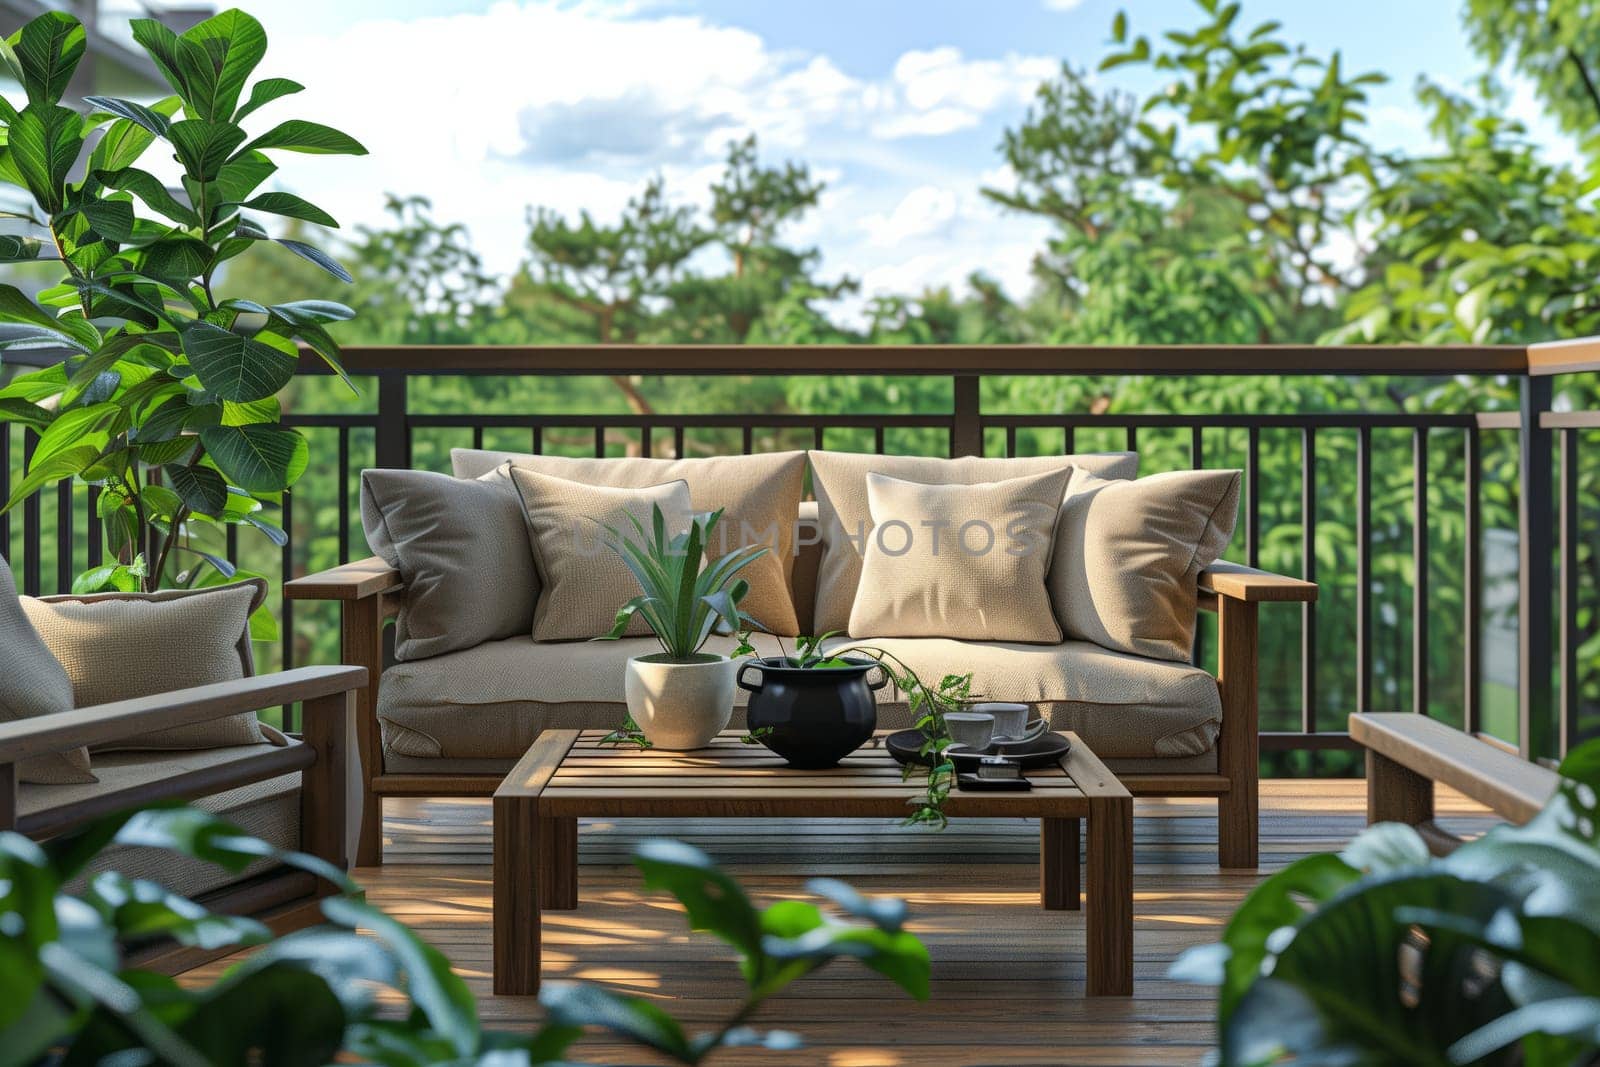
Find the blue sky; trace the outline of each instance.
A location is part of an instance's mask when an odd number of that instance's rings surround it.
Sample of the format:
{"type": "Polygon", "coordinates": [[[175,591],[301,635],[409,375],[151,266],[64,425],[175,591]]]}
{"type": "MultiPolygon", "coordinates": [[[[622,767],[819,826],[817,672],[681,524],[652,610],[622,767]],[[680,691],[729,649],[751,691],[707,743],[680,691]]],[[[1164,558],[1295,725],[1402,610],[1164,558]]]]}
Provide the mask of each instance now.
{"type": "MultiPolygon", "coordinates": [[[[702,203],[728,140],[755,131],[766,160],[802,159],[829,183],[821,207],[794,236],[823,249],[825,273],[860,278],[868,294],[958,283],[975,268],[997,276],[1018,295],[1027,287],[1027,265],[1047,233],[1038,222],[1000,214],[977,191],[1006,179],[996,147],[1005,128],[1020,121],[1034,88],[1064,60],[1091,68],[1104,53],[1112,15],[1125,6],[1135,33],[1196,24],[1194,0],[612,0],[411,0],[259,0],[252,6],[273,41],[262,73],[291,75],[311,86],[309,93],[276,106],[338,125],[365,141],[374,153],[361,160],[297,159],[289,170],[348,226],[378,219],[384,191],[431,196],[441,220],[465,222],[493,270],[510,271],[520,259],[526,208],[536,205],[612,218],[650,175],[661,174],[677,200],[702,203]]],[[[1426,136],[1410,92],[1419,75],[1460,86],[1480,69],[1459,26],[1460,0],[1245,0],[1243,20],[1280,19],[1292,39],[1342,51],[1349,70],[1380,69],[1393,80],[1372,94],[1371,127],[1380,144],[1418,146],[1426,136]]],[[[1157,85],[1149,73],[1113,73],[1108,83],[1138,91],[1157,85]]],[[[1519,87],[1512,111],[1533,117],[1532,96],[1519,87]]]]}

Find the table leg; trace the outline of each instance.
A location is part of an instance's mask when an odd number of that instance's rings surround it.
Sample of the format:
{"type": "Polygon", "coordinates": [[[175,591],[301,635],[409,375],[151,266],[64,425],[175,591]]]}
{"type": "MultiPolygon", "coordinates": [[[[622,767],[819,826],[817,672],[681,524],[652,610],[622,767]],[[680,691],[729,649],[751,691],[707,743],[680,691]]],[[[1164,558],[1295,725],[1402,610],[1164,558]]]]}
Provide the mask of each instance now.
{"type": "Polygon", "coordinates": [[[1087,960],[1087,992],[1089,996],[1131,995],[1133,982],[1132,799],[1126,796],[1114,798],[1091,798],[1088,831],[1087,866],[1087,897],[1085,913],[1087,960]]]}
{"type": "Polygon", "coordinates": [[[539,819],[539,884],[541,892],[541,908],[548,910],[570,910],[578,907],[578,873],[577,858],[578,824],[576,817],[552,817],[539,819]]]}
{"type": "Polygon", "coordinates": [[[530,995],[538,993],[540,979],[541,935],[539,858],[544,827],[534,798],[512,796],[493,799],[493,877],[494,971],[493,990],[496,995],[530,995]]]}
{"type": "Polygon", "coordinates": [[[1080,910],[1080,820],[1076,818],[1043,817],[1040,823],[1040,887],[1042,908],[1049,910],[1080,910]]]}

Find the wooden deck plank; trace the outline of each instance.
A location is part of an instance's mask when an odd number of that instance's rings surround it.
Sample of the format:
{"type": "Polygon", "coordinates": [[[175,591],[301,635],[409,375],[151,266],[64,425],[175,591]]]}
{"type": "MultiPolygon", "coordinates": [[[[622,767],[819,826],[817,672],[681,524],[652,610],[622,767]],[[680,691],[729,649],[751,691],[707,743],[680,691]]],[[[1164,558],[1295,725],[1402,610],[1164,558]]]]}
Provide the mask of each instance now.
{"type": "MultiPolygon", "coordinates": [[[[721,1066],[911,1067],[915,1065],[1198,1064],[1212,1042],[1213,1004],[1208,991],[1165,979],[1166,968],[1185,947],[1215,938],[1237,904],[1260,877],[1305,854],[1341,847],[1365,822],[1364,782],[1279,780],[1262,783],[1261,874],[1220,871],[1216,865],[1215,802],[1183,799],[1135,799],[1133,998],[1084,998],[1086,928],[1083,913],[1040,909],[1036,819],[956,820],[944,835],[902,829],[892,822],[799,820],[768,824],[714,820],[582,820],[579,908],[544,914],[543,961],[545,976],[602,982],[619,991],[658,999],[680,1017],[705,1028],[721,1017],[741,989],[729,951],[713,938],[688,933],[671,898],[644,892],[626,854],[638,840],[671,832],[719,856],[759,900],[805,896],[804,881],[816,874],[843,875],[865,892],[901,895],[912,905],[912,928],[928,942],[934,960],[932,1000],[918,1005],[864,969],[834,965],[775,999],[755,1022],[800,1031],[808,1047],[795,1053],[723,1053],[712,1061],[721,1066]],[[935,849],[961,858],[942,863],[935,849]]],[[[386,802],[386,866],[356,872],[371,901],[414,926],[447,954],[477,995],[486,1025],[517,1030],[541,1015],[535,1000],[492,997],[491,904],[489,802],[485,799],[386,802]]],[[[1438,817],[1457,833],[1479,833],[1495,821],[1459,793],[1439,790],[1438,817]]],[[[578,1046],[576,1058],[605,1063],[656,1062],[628,1047],[594,1037],[578,1046]]],[[[214,977],[226,963],[220,961],[195,974],[214,977]]]]}

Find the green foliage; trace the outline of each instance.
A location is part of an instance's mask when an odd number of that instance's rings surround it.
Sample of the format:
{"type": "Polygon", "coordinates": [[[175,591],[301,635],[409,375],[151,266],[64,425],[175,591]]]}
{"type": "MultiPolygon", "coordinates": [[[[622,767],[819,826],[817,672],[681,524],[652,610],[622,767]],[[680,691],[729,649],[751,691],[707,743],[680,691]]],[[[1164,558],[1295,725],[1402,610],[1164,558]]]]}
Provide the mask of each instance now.
{"type": "Polygon", "coordinates": [[[602,639],[613,640],[623,637],[636,613],[644,618],[670,661],[693,662],[713,632],[738,633],[754,621],[737,607],[749,590],[749,581],[735,576],[741,569],[770,551],[764,546],[742,546],[710,559],[707,554],[723,511],[691,516],[687,530],[670,535],[660,505],[653,505],[651,529],[629,515],[637,541],[625,531],[607,526],[607,546],[618,554],[643,590],[619,609],[613,630],[602,639]]]}
{"type": "MultiPolygon", "coordinates": [[[[242,123],[256,109],[300,88],[285,79],[258,80],[243,107],[238,103],[268,44],[257,20],[231,9],[203,21],[179,35],[152,19],[134,20],[132,33],[175,93],[151,106],[111,97],[89,97],[84,114],[61,105],[62,95],[85,50],[85,30],[71,15],[48,11],[11,35],[0,57],[28,94],[25,108],[0,107],[0,178],[25,189],[35,206],[24,219],[36,232],[0,244],[6,260],[55,262],[66,276],[31,300],[11,285],[0,286],[1,349],[51,349],[68,355],[45,369],[17,375],[0,392],[0,420],[25,423],[41,436],[29,470],[14,477],[6,510],[46,483],[73,477],[102,487],[98,513],[115,566],[98,568],[75,582],[75,589],[124,588],[135,578],[147,590],[178,579],[169,573],[176,548],[224,568],[223,527],[266,524],[256,513],[275,506],[308,466],[307,443],[297,431],[280,428],[276,395],[295,375],[299,342],[311,346],[340,374],[339,349],[320,324],[351,314],[332,302],[264,305],[247,299],[217,299],[212,282],[224,265],[273,241],[338,278],[349,277],[329,255],[303,241],[271,237],[251,211],[334,226],[333,217],[297,195],[258,189],[277,170],[267,151],[364,154],[359,142],[318,123],[290,119],[252,140],[242,123]],[[176,193],[135,163],[158,142],[165,142],[184,172],[176,193]]],[[[201,575],[198,566],[181,575],[190,584],[201,575]]]]}
{"type": "Polygon", "coordinates": [[[930,967],[927,949],[903,927],[908,909],[897,900],[863,898],[843,884],[819,880],[808,887],[860,922],[835,919],[807,901],[780,901],[761,909],[701,851],[673,841],[647,841],[635,853],[647,887],[667,891],[684,906],[692,929],[709,931],[736,949],[749,992],[732,1018],[714,1031],[692,1035],[653,1001],[620,996],[598,987],[550,982],[540,996],[549,1020],[535,1032],[495,1032],[482,1027],[473,996],[442,954],[397,920],[367,903],[346,874],[311,856],[278,849],[197,808],[166,807],[112,816],[42,845],[11,831],[0,837],[0,1063],[128,1061],[196,1065],[231,1063],[316,1064],[346,1057],[397,1065],[440,1063],[533,1065],[561,1062],[588,1026],[605,1029],[684,1064],[698,1064],[720,1047],[798,1048],[800,1038],[784,1031],[758,1032],[747,1023],[768,997],[837,958],[854,958],[918,999],[927,999],[930,967]],[[298,867],[339,888],[321,904],[325,924],[277,938],[257,920],[213,913],[162,886],[107,870],[88,875],[81,891],[66,888],[110,845],[154,848],[221,866],[234,873],[263,858],[298,867]],[[207,987],[124,966],[125,952],[160,938],[210,950],[255,948],[207,987]],[[403,1003],[401,1011],[380,1004],[380,992],[403,1003]]]}
{"type": "Polygon", "coordinates": [[[1525,826],[1502,826],[1436,861],[1413,829],[1400,824],[1381,824],[1366,831],[1341,855],[1310,855],[1258,885],[1229,922],[1220,944],[1189,950],[1173,967],[1174,976],[1218,986],[1222,1063],[1246,1065],[1294,1062],[1402,1062],[1416,1064],[1524,1064],[1532,1066],[1590,1062],[1600,1050],[1600,843],[1596,789],[1600,787],[1600,741],[1577,748],[1562,766],[1563,784],[1544,810],[1525,826]]]}

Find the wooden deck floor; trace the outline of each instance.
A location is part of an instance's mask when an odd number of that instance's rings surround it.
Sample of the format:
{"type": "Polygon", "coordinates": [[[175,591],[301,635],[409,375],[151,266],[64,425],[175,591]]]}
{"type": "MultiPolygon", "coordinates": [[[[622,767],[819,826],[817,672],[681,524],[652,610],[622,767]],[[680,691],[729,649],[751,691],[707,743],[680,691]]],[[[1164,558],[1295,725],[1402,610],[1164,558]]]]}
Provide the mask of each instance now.
{"type": "MultiPolygon", "coordinates": [[[[692,828],[652,823],[586,823],[582,834],[581,905],[577,911],[545,914],[545,975],[597,982],[659,1000],[686,1021],[709,1024],[729,1011],[742,987],[727,951],[711,937],[688,934],[671,898],[643,894],[626,853],[639,838],[668,832],[699,845],[728,865],[758,897],[802,896],[805,877],[823,873],[845,877],[864,891],[902,896],[912,904],[912,928],[929,944],[933,960],[933,997],[919,1005],[861,968],[836,964],[769,1003],[757,1022],[801,1032],[808,1047],[794,1053],[723,1053],[711,1063],[859,1067],[961,1064],[1157,1064],[1198,1062],[1212,1041],[1212,1000],[1206,991],[1166,980],[1167,965],[1186,946],[1211,940],[1257,876],[1221,873],[1215,863],[1214,804],[1156,799],[1136,806],[1136,993],[1131,999],[1084,999],[1082,912],[1043,912],[1037,904],[1036,827],[1025,823],[954,826],[942,836],[871,824],[766,826],[712,822],[692,828]]],[[[529,1027],[541,1014],[533,999],[491,996],[489,808],[472,800],[390,803],[385,867],[357,872],[373,902],[410,923],[441,948],[473,987],[488,1025],[505,1028],[529,1027]]],[[[1311,852],[1337,849],[1364,825],[1364,783],[1351,781],[1273,781],[1263,787],[1263,873],[1311,852]]],[[[1441,790],[1440,812],[1456,832],[1475,832],[1491,824],[1479,808],[1441,790]]],[[[648,1062],[638,1051],[595,1038],[578,1046],[578,1058],[600,1062],[648,1062]]]]}

